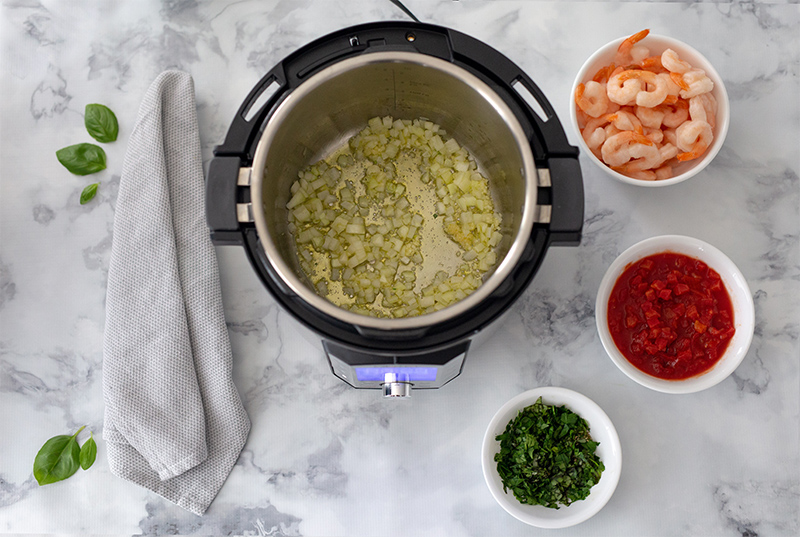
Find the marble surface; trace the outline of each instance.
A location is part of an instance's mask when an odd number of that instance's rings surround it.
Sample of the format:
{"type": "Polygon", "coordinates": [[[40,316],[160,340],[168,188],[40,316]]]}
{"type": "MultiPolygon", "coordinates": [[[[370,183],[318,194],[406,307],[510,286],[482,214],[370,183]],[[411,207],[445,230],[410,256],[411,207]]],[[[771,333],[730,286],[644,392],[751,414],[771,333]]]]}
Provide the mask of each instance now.
{"type": "Polygon", "coordinates": [[[252,422],[252,432],[236,467],[208,512],[199,518],[110,473],[101,440],[96,466],[61,483],[38,487],[31,473],[34,455],[47,438],[86,426],[100,436],[103,411],[101,379],[105,289],[117,187],[125,149],[142,95],[159,72],[178,67],[194,76],[205,164],[248,91],[270,67],[300,46],[323,34],[357,23],[405,17],[390,1],[116,0],[3,0],[0,21],[0,236],[0,532],[83,534],[424,535],[468,536],[545,534],[510,517],[493,500],[481,476],[480,443],[491,416],[508,398],[533,387],[549,385],[571,388],[595,400],[615,422],[623,448],[623,470],[617,491],[599,515],[558,535],[797,535],[800,506],[800,181],[800,7],[795,3],[727,2],[665,2],[406,1],[406,5],[423,21],[449,26],[489,43],[521,66],[542,88],[564,121],[574,74],[596,47],[645,27],[687,41],[707,56],[726,82],[733,112],[726,143],[712,165],[692,180],[667,189],[645,189],[617,183],[582,159],[586,192],[585,234],[579,248],[552,248],[535,279],[492,338],[469,355],[462,376],[438,391],[417,392],[407,401],[384,401],[377,392],[352,390],[332,376],[320,349],[300,337],[297,323],[278,307],[260,284],[240,248],[218,247],[226,312],[235,356],[234,376],[252,422]],[[746,275],[756,303],[756,334],[746,359],[731,377],[712,389],[683,397],[649,391],[626,378],[605,355],[594,327],[594,296],[606,268],[619,252],[641,239],[668,232],[696,236],[723,250],[746,275]],[[62,146],[90,140],[83,127],[84,105],[100,101],[115,110],[120,120],[120,140],[106,146],[109,168],[93,177],[74,177],[59,165],[53,153],[62,146]],[[78,202],[82,187],[96,180],[102,182],[96,199],[82,207],[78,202]]]}

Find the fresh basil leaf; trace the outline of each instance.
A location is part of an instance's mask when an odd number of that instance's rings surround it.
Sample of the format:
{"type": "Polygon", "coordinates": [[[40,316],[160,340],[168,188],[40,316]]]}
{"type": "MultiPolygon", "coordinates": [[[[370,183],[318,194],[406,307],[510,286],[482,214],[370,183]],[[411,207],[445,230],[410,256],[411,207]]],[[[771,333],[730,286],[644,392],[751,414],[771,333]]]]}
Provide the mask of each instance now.
{"type": "Polygon", "coordinates": [[[63,165],[72,173],[78,175],[86,175],[98,172],[106,168],[106,155],[103,149],[95,144],[86,143],[82,143],[65,147],[57,151],[56,155],[59,161],[63,165]]]}
{"type": "Polygon", "coordinates": [[[49,439],[38,452],[34,461],[33,473],[39,485],[51,484],[68,478],[76,472],[79,466],[80,449],[76,440],[77,436],[84,427],[81,427],[73,436],[61,435],[49,439]]]}
{"type": "Polygon", "coordinates": [[[85,110],[85,126],[89,134],[96,140],[103,143],[114,142],[117,138],[119,128],[117,119],[114,113],[106,106],[99,104],[87,104],[85,110]]]}
{"type": "Polygon", "coordinates": [[[79,460],[80,458],[80,465],[83,470],[88,470],[92,466],[95,461],[97,452],[97,446],[92,434],[90,434],[90,438],[81,446],[79,460]]]}
{"type": "Polygon", "coordinates": [[[81,205],[85,204],[94,198],[97,192],[100,182],[87,185],[83,190],[80,197],[80,203],[81,205]]]}

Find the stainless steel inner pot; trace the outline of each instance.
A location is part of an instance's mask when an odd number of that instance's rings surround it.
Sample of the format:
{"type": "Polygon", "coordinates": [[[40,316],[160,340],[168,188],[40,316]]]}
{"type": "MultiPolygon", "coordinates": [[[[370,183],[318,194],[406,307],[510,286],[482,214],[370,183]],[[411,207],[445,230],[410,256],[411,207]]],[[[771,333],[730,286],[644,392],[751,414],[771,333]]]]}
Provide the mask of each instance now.
{"type": "Polygon", "coordinates": [[[536,170],[529,142],[513,112],[488,85],[467,71],[451,63],[426,55],[410,52],[388,51],[365,54],[340,61],[314,74],[288,95],[267,120],[254,155],[252,183],[252,196],[256,229],[267,259],[284,284],[306,303],[336,319],[358,326],[389,330],[418,328],[444,321],[478,305],[507,278],[519,261],[538,215],[536,170]],[[299,170],[325,157],[366,126],[369,118],[386,115],[401,119],[426,118],[438,124],[470,152],[489,181],[496,210],[503,215],[503,239],[497,248],[498,265],[477,290],[457,303],[436,312],[415,317],[393,319],[369,317],[342,309],[317,294],[300,268],[293,238],[287,229],[288,217],[286,206],[299,170]]]}

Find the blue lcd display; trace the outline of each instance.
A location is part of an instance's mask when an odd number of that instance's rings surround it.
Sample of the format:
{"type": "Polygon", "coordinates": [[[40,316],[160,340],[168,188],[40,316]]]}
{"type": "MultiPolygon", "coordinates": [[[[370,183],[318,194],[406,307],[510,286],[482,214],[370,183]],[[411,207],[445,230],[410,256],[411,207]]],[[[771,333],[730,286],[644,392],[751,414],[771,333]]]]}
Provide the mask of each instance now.
{"type": "Polygon", "coordinates": [[[415,381],[435,381],[437,374],[437,367],[355,367],[356,376],[358,381],[385,381],[385,373],[394,373],[398,375],[398,380],[414,382],[415,381]]]}

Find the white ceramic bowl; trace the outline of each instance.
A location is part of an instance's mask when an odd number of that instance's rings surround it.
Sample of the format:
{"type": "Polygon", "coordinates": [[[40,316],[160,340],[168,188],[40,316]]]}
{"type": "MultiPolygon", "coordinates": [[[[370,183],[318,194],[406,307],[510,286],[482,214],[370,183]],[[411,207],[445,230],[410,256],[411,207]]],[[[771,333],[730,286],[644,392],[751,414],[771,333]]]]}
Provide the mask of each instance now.
{"type": "Polygon", "coordinates": [[[713,143],[701,158],[682,163],[674,167],[676,175],[669,179],[654,181],[641,180],[626,176],[613,170],[594,155],[585,143],[578,126],[577,113],[574,97],[578,84],[588,82],[601,67],[611,64],[619,46],[628,36],[613,41],[600,48],[583,64],[576,77],[571,90],[569,103],[570,121],[580,148],[587,157],[607,174],[624,183],[648,187],[659,187],[673,185],[691,178],[707,166],[716,156],[723,144],[727,134],[730,118],[730,105],[726,90],[722,79],[709,61],[694,48],[676,39],[651,33],[638,43],[649,47],[651,55],[662,54],[668,47],[677,52],[680,58],[688,62],[694,67],[703,69],[714,84],[712,92],[718,103],[713,143]]]}
{"type": "Polygon", "coordinates": [[[596,325],[602,344],[610,358],[623,373],[641,385],[660,392],[675,394],[693,393],[712,387],[727,378],[741,363],[748,351],[754,332],[755,320],[753,299],[745,278],[733,262],[718,249],[698,239],[679,235],[665,235],[646,239],[625,250],[610,266],[600,284],[596,302],[596,325]],[[734,312],[735,333],[724,354],[710,370],[697,376],[682,380],[666,380],[651,376],[632,365],[621,353],[614,342],[609,331],[607,313],[610,294],[618,278],[630,264],[642,258],[662,252],[672,252],[686,255],[701,260],[719,274],[731,299],[734,312]]]}
{"type": "Polygon", "coordinates": [[[613,424],[600,407],[587,397],[571,390],[557,387],[543,387],[527,391],[511,399],[500,408],[492,419],[485,433],[482,446],[482,467],[485,480],[492,495],[504,510],[522,522],[541,528],[564,528],[583,522],[599,512],[612,496],[620,478],[622,457],[620,441],[613,424]],[[498,473],[494,456],[500,449],[500,442],[495,439],[497,435],[503,433],[508,423],[515,418],[520,410],[535,403],[540,396],[545,404],[559,406],[563,405],[585,419],[589,423],[591,437],[600,443],[596,452],[605,467],[600,480],[592,489],[586,499],[555,509],[537,505],[522,504],[516,499],[512,491],[504,492],[502,481],[498,473]]]}

